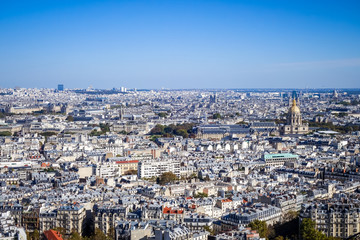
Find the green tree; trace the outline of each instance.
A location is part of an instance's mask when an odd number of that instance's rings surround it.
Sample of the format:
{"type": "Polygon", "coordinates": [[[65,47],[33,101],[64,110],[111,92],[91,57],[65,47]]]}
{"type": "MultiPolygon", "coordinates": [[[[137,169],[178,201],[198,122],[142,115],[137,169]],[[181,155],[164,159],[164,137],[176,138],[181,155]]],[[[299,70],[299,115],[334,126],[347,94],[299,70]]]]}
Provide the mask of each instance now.
{"type": "Polygon", "coordinates": [[[166,118],[168,116],[167,113],[163,112],[161,112],[157,114],[159,117],[166,118]]]}
{"type": "Polygon", "coordinates": [[[211,234],[209,235],[214,235],[215,233],[215,231],[211,228],[208,226],[204,226],[203,229],[208,232],[211,234]]]}
{"type": "Polygon", "coordinates": [[[77,231],[73,230],[69,239],[70,240],[82,240],[82,237],[81,236],[77,231]]]}
{"type": "Polygon", "coordinates": [[[112,227],[110,227],[110,228],[107,235],[107,239],[110,240],[115,240],[115,229],[112,227]]]}
{"type": "Polygon", "coordinates": [[[74,117],[70,115],[68,115],[66,119],[66,120],[70,122],[74,121],[74,117]]]}
{"type": "Polygon", "coordinates": [[[220,119],[223,117],[219,114],[221,113],[217,113],[213,114],[212,118],[215,119],[220,119]]]}
{"type": "Polygon", "coordinates": [[[100,123],[99,127],[100,127],[102,134],[105,134],[106,132],[110,132],[110,127],[109,123],[104,123],[106,124],[100,123]]]}
{"type": "Polygon", "coordinates": [[[40,238],[40,234],[38,230],[36,228],[31,235],[32,235],[32,239],[35,240],[39,240],[40,238]]]}
{"type": "Polygon", "coordinates": [[[177,177],[174,173],[170,172],[166,172],[162,174],[159,178],[159,184],[163,185],[169,183],[170,183],[176,180],[177,178],[177,177]]]}
{"type": "Polygon", "coordinates": [[[288,222],[293,220],[297,218],[298,218],[299,214],[298,212],[294,211],[288,211],[288,212],[284,214],[283,221],[288,222]]]}
{"type": "Polygon", "coordinates": [[[13,134],[9,131],[1,131],[0,134],[0,136],[10,136],[13,134]]]}
{"type": "Polygon", "coordinates": [[[194,197],[195,198],[203,198],[208,197],[208,194],[201,192],[199,192],[195,194],[194,197]]]}
{"type": "Polygon", "coordinates": [[[129,170],[125,172],[124,175],[137,175],[137,170],[129,170]]]}
{"type": "Polygon", "coordinates": [[[282,236],[278,236],[273,239],[275,240],[284,240],[284,237],[282,236]]]}
{"type": "Polygon", "coordinates": [[[303,240],[318,240],[320,236],[319,236],[318,232],[315,228],[315,222],[313,221],[309,218],[305,218],[301,223],[300,228],[300,233],[302,237],[303,240]]]}
{"type": "Polygon", "coordinates": [[[66,233],[66,229],[62,227],[58,227],[54,229],[54,230],[58,232],[62,235],[64,236],[66,233]]]}
{"type": "Polygon", "coordinates": [[[93,240],[107,240],[107,238],[105,234],[100,230],[102,229],[96,228],[94,234],[91,238],[93,240]]]}
{"type": "Polygon", "coordinates": [[[58,135],[54,132],[48,132],[50,131],[41,133],[39,134],[46,137],[56,135],[58,135]]]}
{"type": "Polygon", "coordinates": [[[176,130],[175,134],[183,137],[184,138],[188,138],[189,135],[185,129],[179,129],[181,130],[176,130]]]}
{"type": "Polygon", "coordinates": [[[249,226],[252,230],[256,230],[261,238],[267,238],[268,236],[268,229],[267,225],[265,221],[255,220],[249,224],[249,226]]]}
{"type": "Polygon", "coordinates": [[[162,125],[161,124],[157,124],[150,132],[151,135],[161,135],[165,133],[164,130],[165,127],[162,125]]]}

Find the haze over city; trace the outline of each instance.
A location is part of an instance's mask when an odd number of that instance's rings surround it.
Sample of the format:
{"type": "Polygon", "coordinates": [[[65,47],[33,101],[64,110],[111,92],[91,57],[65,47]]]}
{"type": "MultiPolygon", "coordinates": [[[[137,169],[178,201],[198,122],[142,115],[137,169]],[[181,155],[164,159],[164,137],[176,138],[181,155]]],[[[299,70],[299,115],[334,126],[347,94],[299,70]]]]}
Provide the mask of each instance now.
{"type": "Polygon", "coordinates": [[[360,65],[360,5],[359,1],[144,1],[56,1],[1,1],[0,6],[0,87],[42,87],[53,88],[58,83],[63,83],[68,88],[85,88],[91,85],[95,88],[110,88],[122,86],[153,89],[166,88],[174,89],[195,88],[345,88],[359,87],[360,65]]]}

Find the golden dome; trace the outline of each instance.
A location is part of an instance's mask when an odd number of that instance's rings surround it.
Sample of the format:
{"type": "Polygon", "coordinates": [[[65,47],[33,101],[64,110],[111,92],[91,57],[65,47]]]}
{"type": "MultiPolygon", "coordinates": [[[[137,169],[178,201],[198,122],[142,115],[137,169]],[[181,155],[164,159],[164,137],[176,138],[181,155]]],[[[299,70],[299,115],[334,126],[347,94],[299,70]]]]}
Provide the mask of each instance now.
{"type": "Polygon", "coordinates": [[[296,100],[294,98],[293,101],[293,105],[290,107],[289,112],[292,113],[300,113],[300,109],[299,108],[296,104],[296,100]]]}

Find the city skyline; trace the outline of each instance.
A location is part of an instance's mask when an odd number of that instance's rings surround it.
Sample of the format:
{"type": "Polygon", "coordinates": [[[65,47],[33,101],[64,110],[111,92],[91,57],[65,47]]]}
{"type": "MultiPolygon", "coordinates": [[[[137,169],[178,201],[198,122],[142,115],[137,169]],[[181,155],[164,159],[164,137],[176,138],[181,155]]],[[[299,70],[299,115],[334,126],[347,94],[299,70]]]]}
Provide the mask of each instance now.
{"type": "Polygon", "coordinates": [[[353,1],[347,1],[340,4],[336,1],[319,1],[315,3],[310,1],[273,1],[269,2],[263,1],[202,1],[187,3],[176,1],[167,2],[161,1],[107,2],[93,1],[51,1],[38,1],[34,2],[19,1],[0,4],[0,26],[2,33],[0,40],[0,88],[23,87],[54,88],[60,82],[67,88],[82,88],[91,85],[95,88],[107,89],[123,86],[141,89],[192,89],[207,88],[211,89],[272,88],[358,88],[360,72],[360,16],[356,13],[360,3],[353,1]]]}

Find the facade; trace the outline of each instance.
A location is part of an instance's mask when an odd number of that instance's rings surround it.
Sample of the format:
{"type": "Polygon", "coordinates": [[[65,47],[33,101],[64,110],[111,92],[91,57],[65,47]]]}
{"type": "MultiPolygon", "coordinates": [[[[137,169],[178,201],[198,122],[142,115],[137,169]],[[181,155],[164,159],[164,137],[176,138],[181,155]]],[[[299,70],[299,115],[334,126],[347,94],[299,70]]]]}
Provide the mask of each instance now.
{"type": "Polygon", "coordinates": [[[196,128],[196,138],[205,139],[211,139],[220,140],[226,137],[233,136],[240,137],[244,137],[250,133],[250,128],[244,125],[240,125],[236,124],[232,125],[218,125],[213,124],[209,125],[201,125],[196,128]]]}
{"type": "Polygon", "coordinates": [[[230,230],[241,226],[244,227],[253,221],[256,220],[266,221],[267,224],[272,225],[275,223],[280,221],[281,215],[281,209],[277,207],[271,206],[262,206],[264,207],[252,208],[241,208],[238,213],[231,213],[222,217],[221,222],[222,231],[230,230]]]}
{"type": "Polygon", "coordinates": [[[137,160],[129,160],[125,161],[116,161],[117,166],[118,164],[119,170],[122,175],[132,170],[135,171],[139,170],[138,169],[138,165],[139,161],[137,160]]]}
{"type": "Polygon", "coordinates": [[[163,173],[167,172],[171,172],[180,177],[180,164],[178,161],[169,159],[168,160],[160,159],[156,159],[154,160],[145,160],[139,161],[138,170],[138,177],[141,178],[150,178],[159,176],[163,173]]]}
{"type": "Polygon", "coordinates": [[[360,232],[360,205],[357,203],[353,203],[346,201],[342,202],[326,203],[315,203],[308,205],[303,205],[300,216],[301,216],[301,219],[306,218],[311,218],[315,222],[317,230],[321,231],[328,236],[343,238],[344,239],[353,235],[360,232]]]}
{"type": "Polygon", "coordinates": [[[116,221],[118,221],[126,218],[127,212],[127,208],[120,206],[110,206],[102,205],[104,206],[99,205],[95,205],[94,208],[94,222],[95,228],[101,229],[106,235],[110,229],[111,228],[115,228],[116,221]]]}
{"type": "Polygon", "coordinates": [[[58,209],[57,213],[56,220],[57,227],[60,227],[65,229],[65,233],[68,237],[74,229],[77,232],[81,235],[83,232],[85,219],[86,217],[86,211],[84,207],[80,205],[76,204],[73,205],[68,205],[62,206],[58,209]]]}
{"type": "Polygon", "coordinates": [[[281,129],[281,133],[282,135],[301,134],[305,134],[309,132],[309,129],[308,124],[303,124],[300,109],[297,105],[295,99],[293,99],[293,101],[292,105],[289,110],[287,116],[287,121],[286,125],[282,126],[281,129]]]}
{"type": "Polygon", "coordinates": [[[284,153],[282,154],[265,154],[263,155],[263,159],[265,162],[267,166],[282,166],[287,162],[295,162],[299,159],[298,155],[296,155],[288,153],[284,153]]]}

